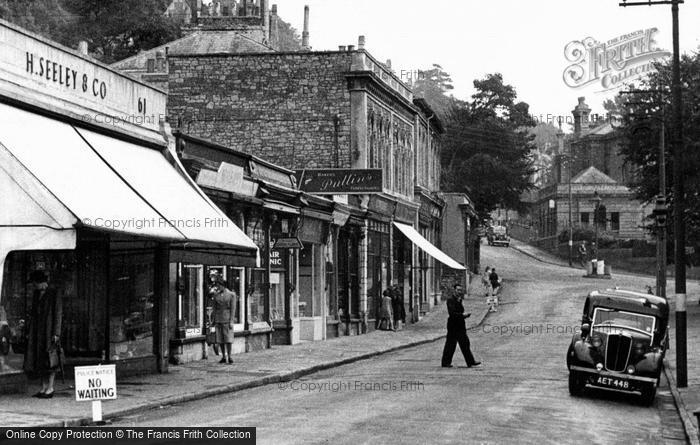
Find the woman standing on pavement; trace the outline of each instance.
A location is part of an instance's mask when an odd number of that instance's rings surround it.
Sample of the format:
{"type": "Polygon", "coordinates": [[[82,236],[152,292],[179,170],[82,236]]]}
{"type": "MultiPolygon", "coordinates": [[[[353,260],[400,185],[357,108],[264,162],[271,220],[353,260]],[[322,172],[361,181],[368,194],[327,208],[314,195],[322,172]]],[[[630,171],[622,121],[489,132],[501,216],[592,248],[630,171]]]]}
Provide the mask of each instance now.
{"type": "Polygon", "coordinates": [[[60,366],[60,359],[57,354],[61,354],[60,341],[62,318],[62,300],[56,289],[49,287],[47,275],[42,271],[34,271],[29,277],[34,286],[28,341],[28,345],[25,357],[24,366],[25,371],[41,377],[41,389],[32,397],[48,399],[53,397],[55,376],[60,366]],[[52,355],[58,359],[52,360],[52,355]]]}

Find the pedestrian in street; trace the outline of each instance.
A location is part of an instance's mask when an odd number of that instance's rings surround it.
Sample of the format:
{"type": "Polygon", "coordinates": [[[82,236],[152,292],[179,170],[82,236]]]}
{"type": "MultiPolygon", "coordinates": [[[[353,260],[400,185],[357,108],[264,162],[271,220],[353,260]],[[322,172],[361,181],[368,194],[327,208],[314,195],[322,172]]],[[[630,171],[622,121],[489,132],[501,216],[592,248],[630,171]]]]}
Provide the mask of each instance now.
{"type": "Polygon", "coordinates": [[[492,289],[493,307],[493,312],[496,312],[499,302],[499,293],[501,289],[501,280],[497,273],[495,268],[492,268],[491,272],[489,276],[489,280],[491,284],[492,289]]]}
{"type": "Polygon", "coordinates": [[[393,293],[391,288],[387,288],[383,293],[380,315],[379,328],[385,330],[390,330],[395,331],[393,319],[393,308],[392,293],[393,293]],[[383,325],[386,328],[382,328],[383,325]]]}
{"type": "Polygon", "coordinates": [[[587,260],[587,257],[586,240],[582,241],[578,248],[579,259],[581,266],[585,268],[587,260]]]}
{"type": "Polygon", "coordinates": [[[447,335],[441,362],[442,367],[452,367],[452,360],[457,344],[458,344],[468,367],[479,366],[481,362],[476,361],[470,349],[470,342],[467,334],[465,321],[471,314],[465,314],[465,309],[462,302],[464,297],[464,293],[460,284],[455,284],[453,294],[447,301],[448,316],[447,327],[447,335]]]}
{"type": "Polygon", "coordinates": [[[24,368],[27,372],[41,377],[41,389],[33,397],[45,399],[53,398],[56,372],[60,369],[60,359],[57,355],[62,352],[60,346],[60,340],[62,320],[62,300],[55,288],[49,286],[47,274],[42,271],[33,271],[30,276],[30,281],[34,287],[28,337],[27,349],[24,362],[24,368]]]}
{"type": "Polygon", "coordinates": [[[492,285],[490,280],[491,268],[490,266],[487,266],[481,278],[481,282],[484,289],[485,296],[486,300],[486,303],[489,307],[489,311],[492,311],[494,308],[494,303],[493,290],[492,285]]]}
{"type": "Polygon", "coordinates": [[[223,356],[219,363],[225,363],[232,364],[233,360],[231,356],[232,346],[234,338],[234,318],[235,314],[237,297],[235,293],[225,287],[224,279],[218,275],[210,289],[210,294],[212,298],[213,313],[213,321],[215,329],[216,341],[219,345],[220,350],[223,356]]]}
{"type": "Polygon", "coordinates": [[[598,251],[597,247],[596,242],[593,242],[592,241],[590,250],[591,254],[591,259],[593,260],[597,260],[598,258],[598,251]]]}
{"type": "Polygon", "coordinates": [[[396,330],[401,330],[402,326],[405,325],[405,321],[406,315],[404,303],[403,293],[398,285],[394,285],[392,289],[392,303],[394,326],[396,330]]]}

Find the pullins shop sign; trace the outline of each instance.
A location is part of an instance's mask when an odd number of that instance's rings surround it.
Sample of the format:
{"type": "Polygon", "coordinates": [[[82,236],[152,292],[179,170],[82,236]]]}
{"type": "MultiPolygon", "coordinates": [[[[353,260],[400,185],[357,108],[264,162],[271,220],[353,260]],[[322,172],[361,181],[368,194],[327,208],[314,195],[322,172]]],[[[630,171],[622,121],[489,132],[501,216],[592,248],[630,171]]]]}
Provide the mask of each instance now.
{"type": "Polygon", "coordinates": [[[624,82],[628,82],[640,77],[647,73],[654,71],[653,62],[658,59],[670,56],[670,52],[656,48],[654,37],[658,31],[657,27],[644,30],[640,30],[614,38],[601,43],[591,37],[571,42],[565,46],[565,58],[572,64],[566,68],[563,74],[563,78],[566,85],[572,88],[581,88],[598,82],[604,91],[621,87],[624,82]]]}
{"type": "Polygon", "coordinates": [[[296,172],[297,181],[301,190],[305,192],[316,194],[340,195],[347,194],[357,194],[382,193],[383,178],[381,169],[310,169],[296,172]]]}

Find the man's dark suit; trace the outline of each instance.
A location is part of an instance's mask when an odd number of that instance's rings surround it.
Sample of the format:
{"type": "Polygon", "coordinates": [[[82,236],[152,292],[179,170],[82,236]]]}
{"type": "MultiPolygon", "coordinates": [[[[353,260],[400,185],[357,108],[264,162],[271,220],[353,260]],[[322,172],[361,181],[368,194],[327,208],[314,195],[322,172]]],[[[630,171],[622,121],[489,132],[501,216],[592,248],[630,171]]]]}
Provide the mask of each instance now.
{"type": "Polygon", "coordinates": [[[447,325],[447,336],[442,357],[442,366],[446,367],[451,365],[452,359],[458,343],[468,366],[472,366],[477,363],[470,350],[470,342],[466,330],[465,318],[464,314],[465,310],[459,295],[456,293],[447,300],[447,306],[449,315],[447,325]]]}

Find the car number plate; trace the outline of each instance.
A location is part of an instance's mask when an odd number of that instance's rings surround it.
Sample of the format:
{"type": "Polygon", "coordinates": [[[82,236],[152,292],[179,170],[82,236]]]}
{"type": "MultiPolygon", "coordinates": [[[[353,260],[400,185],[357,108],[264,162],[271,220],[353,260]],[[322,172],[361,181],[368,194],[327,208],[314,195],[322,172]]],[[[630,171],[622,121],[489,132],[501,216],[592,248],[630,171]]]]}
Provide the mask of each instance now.
{"type": "Polygon", "coordinates": [[[600,376],[593,378],[596,385],[605,387],[610,388],[624,390],[629,390],[630,388],[629,380],[600,376]]]}

